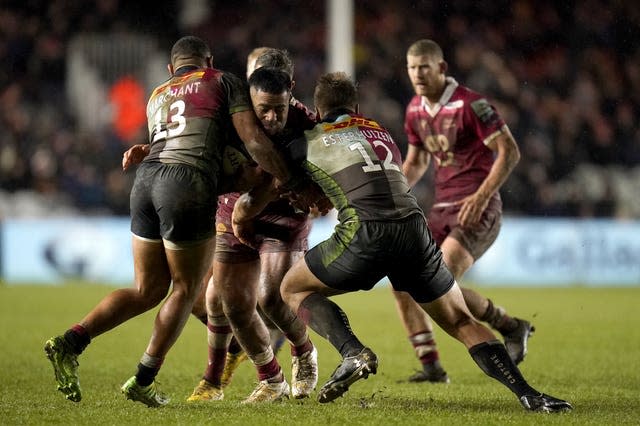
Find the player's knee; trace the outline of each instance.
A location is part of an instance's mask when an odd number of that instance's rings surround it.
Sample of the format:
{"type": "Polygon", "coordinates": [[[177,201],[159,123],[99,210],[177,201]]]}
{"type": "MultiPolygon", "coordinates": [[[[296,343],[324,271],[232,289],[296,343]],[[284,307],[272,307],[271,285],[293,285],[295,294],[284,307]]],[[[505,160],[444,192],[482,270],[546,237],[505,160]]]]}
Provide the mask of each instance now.
{"type": "Polygon", "coordinates": [[[146,304],[148,308],[156,307],[167,295],[170,286],[140,286],[138,290],[139,298],[142,303],[146,304]]]}
{"type": "Polygon", "coordinates": [[[239,326],[242,324],[247,324],[250,320],[252,315],[255,311],[255,303],[251,304],[237,303],[230,301],[230,303],[223,303],[223,310],[224,314],[229,320],[229,321],[239,326]]]}
{"type": "Polygon", "coordinates": [[[283,301],[287,306],[292,307],[297,307],[298,303],[299,296],[297,291],[295,291],[294,287],[290,285],[284,285],[284,282],[280,290],[280,295],[283,301]]]}

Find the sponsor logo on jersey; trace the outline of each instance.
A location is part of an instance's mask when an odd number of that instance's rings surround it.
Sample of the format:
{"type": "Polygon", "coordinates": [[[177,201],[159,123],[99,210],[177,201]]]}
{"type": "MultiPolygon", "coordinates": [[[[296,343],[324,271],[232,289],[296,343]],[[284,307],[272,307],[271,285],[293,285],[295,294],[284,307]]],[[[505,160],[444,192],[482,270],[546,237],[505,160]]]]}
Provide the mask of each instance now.
{"type": "Polygon", "coordinates": [[[376,129],[384,129],[377,122],[363,118],[359,117],[351,117],[349,121],[342,121],[337,123],[329,124],[323,124],[323,131],[329,131],[343,129],[356,126],[363,126],[376,129]]]}
{"type": "Polygon", "coordinates": [[[493,115],[493,109],[486,99],[482,98],[475,101],[470,104],[472,109],[476,115],[482,122],[486,123],[490,121],[493,115]]]}

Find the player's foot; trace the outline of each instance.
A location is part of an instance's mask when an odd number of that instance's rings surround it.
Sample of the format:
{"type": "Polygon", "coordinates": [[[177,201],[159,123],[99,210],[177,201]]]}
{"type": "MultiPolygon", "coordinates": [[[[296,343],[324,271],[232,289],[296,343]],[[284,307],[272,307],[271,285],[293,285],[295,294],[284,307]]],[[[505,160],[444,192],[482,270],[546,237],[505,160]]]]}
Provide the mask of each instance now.
{"type": "Polygon", "coordinates": [[[248,359],[248,357],[244,351],[239,352],[234,354],[230,353],[227,353],[225,364],[221,378],[221,387],[223,388],[229,385],[232,379],[234,373],[238,367],[241,363],[248,359]]]}
{"type": "Polygon", "coordinates": [[[314,346],[311,350],[306,352],[300,356],[294,356],[292,359],[292,371],[291,392],[293,397],[297,399],[308,397],[315,388],[318,381],[318,375],[317,350],[314,346]]]}
{"type": "Polygon", "coordinates": [[[257,386],[253,391],[242,403],[245,404],[261,403],[278,401],[289,398],[290,388],[286,381],[271,383],[265,380],[259,382],[257,386]]]}
{"type": "Polygon", "coordinates": [[[542,393],[538,395],[527,395],[520,397],[520,401],[524,408],[533,411],[553,413],[554,412],[571,411],[573,408],[569,402],[565,401],[542,393]]]}
{"type": "Polygon", "coordinates": [[[193,393],[187,398],[187,402],[212,401],[216,401],[223,400],[224,396],[223,389],[219,386],[215,386],[203,378],[194,389],[193,393]]]}
{"type": "Polygon", "coordinates": [[[126,397],[128,399],[140,402],[150,407],[158,407],[166,405],[169,403],[169,398],[167,397],[158,390],[157,385],[155,381],[147,386],[142,386],[138,384],[135,375],[122,385],[121,390],[126,397]]]}
{"type": "Polygon", "coordinates": [[[344,394],[354,382],[360,379],[367,379],[369,374],[376,374],[378,362],[377,357],[371,349],[364,347],[360,353],[354,356],[345,357],[342,362],[333,373],[329,381],[323,385],[318,394],[318,402],[323,403],[330,402],[344,394]]]}
{"type": "Polygon", "coordinates": [[[50,339],[45,343],[44,350],[53,367],[57,384],[57,389],[64,394],[66,398],[74,402],[79,402],[82,397],[78,374],[78,367],[77,354],[75,354],[63,336],[57,336],[50,339]]]}
{"type": "Polygon", "coordinates": [[[512,361],[517,365],[523,360],[527,353],[527,344],[528,340],[533,334],[535,330],[535,327],[525,320],[514,318],[518,323],[518,326],[513,330],[507,333],[503,333],[505,347],[512,361]]]}
{"type": "Polygon", "coordinates": [[[440,383],[450,383],[449,377],[444,369],[440,366],[436,366],[429,364],[430,365],[424,366],[423,370],[417,372],[408,378],[408,382],[419,383],[423,382],[440,383]]]}

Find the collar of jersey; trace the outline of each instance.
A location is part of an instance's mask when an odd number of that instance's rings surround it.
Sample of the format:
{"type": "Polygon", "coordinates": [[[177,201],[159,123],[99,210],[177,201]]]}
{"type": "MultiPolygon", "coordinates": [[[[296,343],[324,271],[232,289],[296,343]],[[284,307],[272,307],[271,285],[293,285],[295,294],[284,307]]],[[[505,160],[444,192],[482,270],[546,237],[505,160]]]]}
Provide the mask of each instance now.
{"type": "Polygon", "coordinates": [[[333,110],[326,116],[320,121],[325,122],[333,122],[339,117],[346,114],[351,115],[355,114],[354,112],[346,108],[339,108],[341,109],[337,109],[333,110]]]}
{"type": "Polygon", "coordinates": [[[174,77],[177,76],[181,76],[185,74],[194,70],[198,69],[200,67],[193,65],[185,65],[176,70],[175,71],[173,75],[174,77]]]}

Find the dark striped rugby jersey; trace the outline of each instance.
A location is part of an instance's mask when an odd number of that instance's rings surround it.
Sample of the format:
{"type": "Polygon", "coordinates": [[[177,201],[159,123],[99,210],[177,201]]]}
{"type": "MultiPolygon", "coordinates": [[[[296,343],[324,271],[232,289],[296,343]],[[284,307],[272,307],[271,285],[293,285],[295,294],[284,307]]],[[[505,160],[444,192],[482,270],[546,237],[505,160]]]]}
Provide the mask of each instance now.
{"type": "Polygon", "coordinates": [[[295,159],[301,160],[304,168],[311,177],[323,190],[338,211],[338,217],[341,222],[354,219],[359,220],[389,220],[400,219],[416,213],[423,214],[415,198],[410,192],[406,178],[402,172],[401,153],[387,130],[375,121],[356,114],[346,113],[341,115],[329,117],[304,134],[307,145],[305,158],[303,145],[296,142],[290,145],[295,159]]]}
{"type": "Polygon", "coordinates": [[[200,170],[215,182],[221,167],[221,156],[224,147],[232,137],[236,137],[231,118],[233,113],[252,109],[245,82],[234,75],[217,69],[207,68],[183,67],[172,77],[153,91],[147,105],[147,114],[150,145],[150,152],[144,161],[191,165],[200,170]]]}

